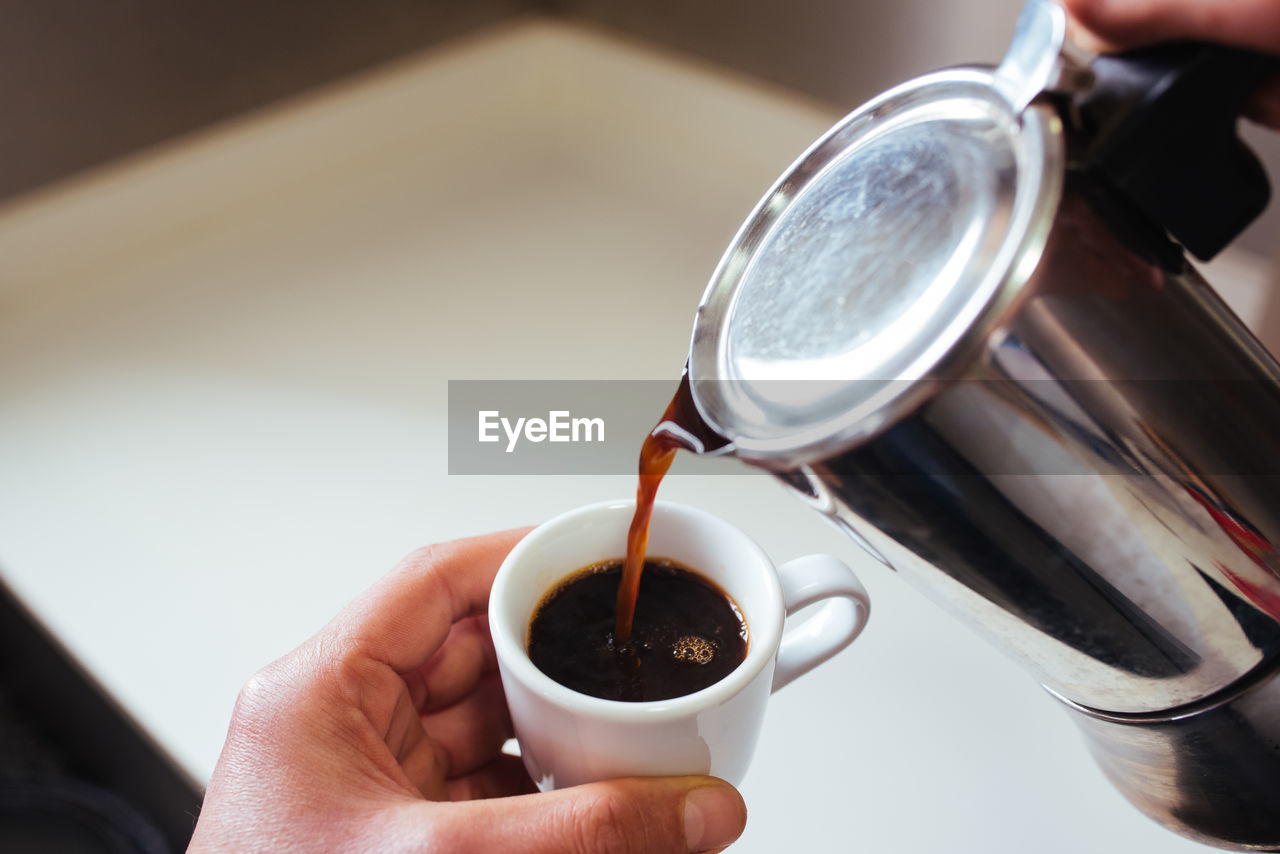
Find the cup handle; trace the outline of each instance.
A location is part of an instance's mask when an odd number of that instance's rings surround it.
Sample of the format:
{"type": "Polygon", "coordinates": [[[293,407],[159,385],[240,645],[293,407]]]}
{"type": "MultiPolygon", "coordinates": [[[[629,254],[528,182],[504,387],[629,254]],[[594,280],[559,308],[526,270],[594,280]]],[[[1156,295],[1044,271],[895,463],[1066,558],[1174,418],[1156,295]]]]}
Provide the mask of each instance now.
{"type": "Polygon", "coordinates": [[[776,691],[844,649],[861,633],[869,618],[870,604],[866,590],[848,566],[832,555],[816,554],[795,559],[778,567],[787,619],[778,653],[771,690],[776,691]],[[828,600],[798,623],[790,619],[798,610],[828,600]]]}

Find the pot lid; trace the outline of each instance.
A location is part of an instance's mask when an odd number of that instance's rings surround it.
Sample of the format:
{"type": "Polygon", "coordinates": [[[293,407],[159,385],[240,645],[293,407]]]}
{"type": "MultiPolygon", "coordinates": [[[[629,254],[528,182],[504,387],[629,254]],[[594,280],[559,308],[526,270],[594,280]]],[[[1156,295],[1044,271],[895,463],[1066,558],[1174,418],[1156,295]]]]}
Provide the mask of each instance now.
{"type": "Polygon", "coordinates": [[[731,440],[739,456],[771,464],[792,464],[818,458],[873,434],[928,394],[929,382],[959,375],[966,355],[987,338],[1037,262],[1062,190],[1063,130],[1053,108],[1012,99],[1000,72],[986,69],[955,69],[921,77],[883,94],[845,118],[811,146],[762,199],[738,233],[714,273],[696,316],[689,368],[695,401],[707,424],[731,440]]]}

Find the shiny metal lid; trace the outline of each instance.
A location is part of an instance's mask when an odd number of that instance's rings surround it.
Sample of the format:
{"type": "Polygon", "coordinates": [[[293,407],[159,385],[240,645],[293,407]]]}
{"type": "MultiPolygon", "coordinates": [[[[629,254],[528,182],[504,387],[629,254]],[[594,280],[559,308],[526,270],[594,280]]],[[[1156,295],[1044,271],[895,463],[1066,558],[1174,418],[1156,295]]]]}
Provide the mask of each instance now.
{"type": "Polygon", "coordinates": [[[1019,102],[1003,78],[1000,70],[960,69],[931,74],[890,90],[845,118],[812,146],[768,192],[739,231],[713,275],[696,317],[689,367],[697,407],[710,426],[731,440],[739,456],[775,466],[815,460],[877,432],[928,394],[933,383],[962,374],[966,360],[994,330],[1036,264],[1061,193],[1064,154],[1060,122],[1053,108],[1019,102]]]}

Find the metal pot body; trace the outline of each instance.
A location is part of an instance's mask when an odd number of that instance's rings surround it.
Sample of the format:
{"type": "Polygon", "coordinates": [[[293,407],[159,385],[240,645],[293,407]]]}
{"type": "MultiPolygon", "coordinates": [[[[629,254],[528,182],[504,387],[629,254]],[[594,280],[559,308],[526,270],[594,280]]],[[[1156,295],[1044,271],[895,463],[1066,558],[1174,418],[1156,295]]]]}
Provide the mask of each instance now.
{"type": "Polygon", "coordinates": [[[1280,439],[1280,368],[1186,261],[1181,247],[1210,258],[1262,209],[1268,197],[1265,175],[1234,133],[1240,104],[1273,59],[1189,44],[1084,62],[1065,39],[1065,14],[1049,0],[1028,0],[1001,66],[938,71],[889,90],[852,113],[813,144],[765,195],[729,245],[698,308],[687,371],[701,425],[728,442],[716,450],[768,469],[941,605],[1023,664],[1074,714],[1106,774],[1138,807],[1175,830],[1218,845],[1280,851],[1280,439]]]}
{"type": "Polygon", "coordinates": [[[1218,844],[1280,851],[1280,553],[1280,368],[1172,245],[1085,172],[1068,172],[1043,251],[1005,318],[951,379],[932,381],[921,404],[863,442],[779,473],[783,480],[931,598],[1027,666],[1046,687],[1072,709],[1107,775],[1138,807],[1175,830],[1218,844]]]}
{"type": "Polygon", "coordinates": [[[1206,844],[1242,850],[1277,850],[1280,846],[1280,790],[1280,666],[1274,663],[1238,684],[1235,692],[1225,692],[1201,704],[1157,716],[1119,716],[1073,707],[1074,716],[1098,765],[1117,788],[1142,812],[1173,830],[1206,844]]]}

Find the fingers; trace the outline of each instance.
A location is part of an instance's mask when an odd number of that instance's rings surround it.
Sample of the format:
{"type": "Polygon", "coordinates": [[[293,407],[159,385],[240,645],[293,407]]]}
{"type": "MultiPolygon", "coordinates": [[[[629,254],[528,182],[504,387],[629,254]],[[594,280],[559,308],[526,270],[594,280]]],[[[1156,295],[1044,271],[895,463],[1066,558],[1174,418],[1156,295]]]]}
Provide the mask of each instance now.
{"type": "Polygon", "coordinates": [[[492,798],[502,798],[537,792],[536,788],[519,757],[500,754],[497,758],[473,772],[449,781],[447,793],[449,801],[461,801],[492,798]]]}
{"type": "Polygon", "coordinates": [[[493,579],[504,557],[529,529],[519,529],[436,545],[415,551],[347,608],[322,632],[342,641],[342,646],[386,664],[404,674],[422,666],[445,641],[453,622],[485,612],[493,579]]]}
{"type": "Polygon", "coordinates": [[[1271,128],[1280,129],[1280,74],[1271,74],[1253,94],[1246,104],[1244,113],[1252,120],[1271,128]]]}
{"type": "Polygon", "coordinates": [[[469,773],[499,756],[503,745],[513,732],[498,674],[494,672],[485,677],[465,699],[445,709],[422,717],[422,727],[437,747],[445,768],[445,776],[451,778],[469,773]]]}
{"type": "Polygon", "coordinates": [[[430,711],[451,705],[469,693],[485,674],[496,670],[497,664],[486,616],[478,616],[455,623],[442,647],[425,665],[402,675],[415,705],[421,711],[430,711]]]}
{"type": "Polygon", "coordinates": [[[1280,54],[1280,4],[1272,0],[1065,0],[1066,9],[1084,26],[1100,37],[1120,47],[1130,47],[1158,42],[1185,39],[1220,42],[1280,54]]]}
{"type": "MultiPolygon", "coordinates": [[[[468,776],[492,764],[500,756],[503,745],[513,734],[498,674],[494,671],[477,683],[464,699],[445,709],[426,715],[419,715],[410,702],[406,692],[401,691],[402,701],[397,703],[384,739],[386,746],[409,780],[426,799],[443,800],[451,797],[453,779],[468,776]]],[[[525,786],[501,788],[503,796],[526,790],[525,786]]],[[[479,779],[473,782],[477,788],[483,785],[493,788],[494,780],[479,779]]]]}
{"type": "MultiPolygon", "coordinates": [[[[1075,33],[1075,40],[1089,49],[1106,52],[1168,41],[1187,40],[1208,41],[1280,54],[1280,4],[1272,0],[1063,0],[1068,12],[1088,33],[1075,33]]],[[[1257,88],[1245,106],[1245,114],[1251,119],[1272,128],[1280,129],[1280,76],[1273,75],[1257,88]]]]}
{"type": "Polygon", "coordinates": [[[709,777],[629,778],[541,794],[444,804],[421,804],[402,807],[400,833],[414,833],[443,850],[500,851],[504,854],[661,854],[718,851],[735,840],[745,827],[746,811],[739,793],[725,782],[709,777]]]}

